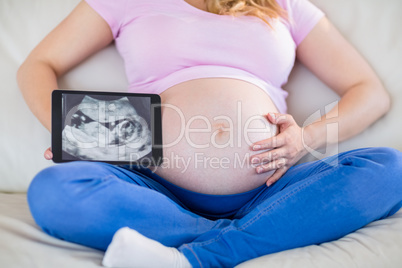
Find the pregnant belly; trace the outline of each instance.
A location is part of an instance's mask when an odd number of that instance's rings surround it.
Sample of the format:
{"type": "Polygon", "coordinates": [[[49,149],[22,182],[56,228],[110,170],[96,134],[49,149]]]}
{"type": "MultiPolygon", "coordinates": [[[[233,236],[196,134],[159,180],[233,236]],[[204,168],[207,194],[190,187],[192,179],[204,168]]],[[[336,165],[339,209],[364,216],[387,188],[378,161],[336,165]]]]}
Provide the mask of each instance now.
{"type": "Polygon", "coordinates": [[[250,157],[256,153],[251,150],[251,143],[272,137],[277,133],[276,127],[270,124],[264,116],[269,112],[277,112],[276,108],[269,97],[263,90],[256,86],[240,80],[224,78],[206,78],[188,81],[174,86],[161,93],[162,104],[163,144],[163,163],[155,169],[155,173],[168,181],[186,189],[200,193],[220,195],[240,193],[248,191],[263,185],[273,172],[258,174],[255,170],[255,166],[251,165],[250,157]]]}

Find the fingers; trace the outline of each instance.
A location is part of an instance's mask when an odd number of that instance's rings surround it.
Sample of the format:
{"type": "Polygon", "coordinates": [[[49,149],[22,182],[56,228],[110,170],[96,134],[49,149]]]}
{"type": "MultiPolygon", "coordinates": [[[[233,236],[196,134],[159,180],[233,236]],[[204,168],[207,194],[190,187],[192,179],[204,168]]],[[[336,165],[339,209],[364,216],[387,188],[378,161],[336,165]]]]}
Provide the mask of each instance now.
{"type": "Polygon", "coordinates": [[[295,122],[292,116],[288,114],[273,113],[269,113],[267,116],[269,121],[273,124],[277,125],[281,125],[281,126],[286,128],[288,126],[294,123],[296,123],[295,122]]]}
{"type": "Polygon", "coordinates": [[[280,114],[272,113],[268,113],[267,116],[268,119],[271,123],[276,124],[276,120],[277,116],[281,115],[280,114]]]}
{"type": "Polygon", "coordinates": [[[45,159],[50,160],[54,157],[53,156],[50,146],[45,152],[44,155],[45,159]]]}
{"type": "Polygon", "coordinates": [[[268,179],[266,183],[267,187],[271,186],[271,185],[277,181],[285,174],[288,169],[288,167],[284,166],[275,171],[273,175],[268,179]]]}
{"type": "Polygon", "coordinates": [[[285,166],[287,162],[287,159],[283,158],[281,158],[276,160],[275,160],[265,164],[262,164],[256,167],[256,172],[258,173],[262,173],[270,171],[277,169],[279,169],[285,166]]]}
{"type": "Polygon", "coordinates": [[[285,145],[286,144],[286,140],[284,139],[283,135],[279,134],[279,135],[272,137],[268,139],[257,142],[252,145],[252,150],[256,151],[261,150],[272,149],[277,147],[281,147],[285,145]]]}
{"type": "Polygon", "coordinates": [[[252,150],[256,151],[260,150],[264,150],[266,151],[252,156],[251,161],[252,164],[257,164],[256,171],[258,173],[262,173],[272,171],[274,171],[273,175],[266,182],[267,186],[269,186],[281,178],[281,177],[300,157],[301,148],[300,143],[300,128],[290,114],[270,113],[267,116],[268,120],[273,124],[277,125],[280,133],[277,135],[268,139],[256,142],[252,146],[252,150]]]}
{"type": "Polygon", "coordinates": [[[262,164],[267,163],[272,161],[277,160],[281,158],[286,158],[287,156],[287,152],[285,148],[279,148],[273,150],[258,154],[252,156],[251,159],[250,158],[252,164],[262,164]]]}
{"type": "MultiPolygon", "coordinates": [[[[287,142],[287,138],[285,135],[281,135],[281,133],[277,135],[268,139],[260,141],[253,143],[251,147],[254,151],[258,150],[271,149],[278,147],[284,146],[287,142]]],[[[273,113],[269,113],[267,116],[270,122],[274,124],[279,125],[280,131],[282,132],[287,128],[292,125],[295,124],[297,125],[295,121],[292,116],[287,114],[273,113]]]]}

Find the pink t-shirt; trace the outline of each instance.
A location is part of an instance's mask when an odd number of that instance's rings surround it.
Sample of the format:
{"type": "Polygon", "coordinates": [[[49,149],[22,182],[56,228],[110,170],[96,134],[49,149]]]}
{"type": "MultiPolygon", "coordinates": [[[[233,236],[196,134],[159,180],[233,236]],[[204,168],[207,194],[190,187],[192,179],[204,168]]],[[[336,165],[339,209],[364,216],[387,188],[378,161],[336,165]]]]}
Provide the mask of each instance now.
{"type": "Polygon", "coordinates": [[[261,19],[251,16],[232,17],[225,15],[219,15],[200,10],[182,0],[85,0],[89,5],[104,18],[111,28],[117,48],[125,63],[126,74],[128,78],[130,92],[145,93],[160,93],[172,86],[193,79],[211,77],[221,77],[239,79],[255,84],[268,93],[280,112],[285,113],[287,92],[281,88],[287,81],[290,72],[294,65],[296,48],[323,16],[323,12],[316,7],[307,0],[276,0],[288,13],[288,20],[279,19],[272,22],[274,30],[270,29],[261,19]]]}

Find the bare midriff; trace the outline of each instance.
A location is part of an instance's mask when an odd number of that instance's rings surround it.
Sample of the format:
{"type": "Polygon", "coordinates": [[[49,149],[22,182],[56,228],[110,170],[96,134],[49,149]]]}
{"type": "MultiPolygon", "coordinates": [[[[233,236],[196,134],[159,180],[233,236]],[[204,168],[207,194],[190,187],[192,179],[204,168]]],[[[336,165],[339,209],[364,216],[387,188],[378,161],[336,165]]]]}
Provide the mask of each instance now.
{"type": "Polygon", "coordinates": [[[278,111],[266,92],[252,84],[238,79],[222,78],[203,78],[184,82],[171,87],[160,94],[162,102],[163,162],[154,172],[166,180],[182,188],[201,193],[219,195],[235,194],[249,191],[263,185],[274,171],[259,174],[255,171],[255,166],[251,164],[251,156],[258,153],[250,149],[252,143],[269,138],[277,134],[276,127],[268,122],[265,114],[278,111]]]}

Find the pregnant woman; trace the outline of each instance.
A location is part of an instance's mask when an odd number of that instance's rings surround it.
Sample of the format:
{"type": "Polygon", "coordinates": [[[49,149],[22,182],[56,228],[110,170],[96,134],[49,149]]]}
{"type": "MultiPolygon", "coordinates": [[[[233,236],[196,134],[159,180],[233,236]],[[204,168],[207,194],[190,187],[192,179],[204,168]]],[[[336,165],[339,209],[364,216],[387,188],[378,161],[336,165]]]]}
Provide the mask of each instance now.
{"type": "MultiPolygon", "coordinates": [[[[53,166],[42,171],[34,178],[28,192],[28,200],[34,220],[46,232],[55,237],[106,251],[103,265],[113,267],[232,267],[251,258],[298,247],[335,240],[374,221],[394,214],[402,205],[402,153],[390,148],[367,148],[347,152],[315,162],[293,166],[310,148],[315,149],[344,140],[358,134],[388,111],[391,101],[375,73],[365,61],[338,32],[319,9],[306,0],[87,0],[81,2],[70,15],[34,49],[19,70],[18,81],[26,101],[33,112],[46,128],[50,130],[50,94],[57,86],[57,78],[114,40],[125,63],[130,92],[160,94],[162,102],[164,162],[160,167],[118,166],[93,162],[74,162],[53,166]],[[280,88],[286,83],[296,57],[341,97],[339,103],[320,120],[301,129],[286,111],[286,92],[280,88]],[[336,123],[339,127],[338,133],[327,133],[327,125],[336,123]]],[[[52,158],[50,149],[45,152],[46,159],[52,158]]]]}

